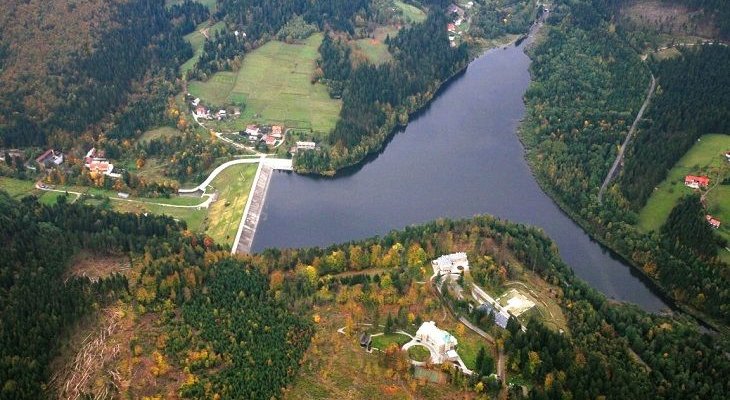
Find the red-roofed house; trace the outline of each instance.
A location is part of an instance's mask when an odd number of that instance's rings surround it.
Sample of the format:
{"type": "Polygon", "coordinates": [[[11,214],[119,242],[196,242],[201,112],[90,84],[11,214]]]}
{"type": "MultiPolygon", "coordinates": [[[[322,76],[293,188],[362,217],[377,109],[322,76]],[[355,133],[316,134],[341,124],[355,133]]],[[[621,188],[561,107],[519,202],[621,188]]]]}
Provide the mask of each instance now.
{"type": "Polygon", "coordinates": [[[266,144],[267,145],[271,146],[275,145],[276,141],[276,140],[273,136],[269,135],[264,135],[262,139],[266,144]]]}
{"type": "Polygon", "coordinates": [[[271,129],[271,134],[274,138],[279,139],[283,138],[282,137],[283,127],[279,125],[273,125],[271,129]]]}
{"type": "Polygon", "coordinates": [[[699,176],[687,175],[685,178],[685,186],[692,188],[697,189],[701,187],[707,187],[710,181],[707,176],[699,176]]]}
{"type": "Polygon", "coordinates": [[[91,172],[96,172],[108,175],[113,171],[113,165],[107,161],[94,160],[90,163],[85,165],[88,167],[91,172]]]}
{"type": "Polygon", "coordinates": [[[705,216],[707,221],[711,226],[712,228],[717,229],[720,227],[721,223],[721,222],[710,215],[709,214],[705,216]]]}
{"type": "Polygon", "coordinates": [[[449,23],[447,26],[447,31],[451,32],[455,32],[456,30],[456,25],[452,23],[449,23]]]}
{"type": "Polygon", "coordinates": [[[50,149],[45,152],[36,158],[35,160],[42,168],[49,164],[58,165],[62,164],[64,159],[63,153],[54,151],[53,149],[50,149]]]}
{"type": "Polygon", "coordinates": [[[209,118],[209,111],[203,106],[198,106],[195,110],[195,116],[198,118],[209,118]]]}

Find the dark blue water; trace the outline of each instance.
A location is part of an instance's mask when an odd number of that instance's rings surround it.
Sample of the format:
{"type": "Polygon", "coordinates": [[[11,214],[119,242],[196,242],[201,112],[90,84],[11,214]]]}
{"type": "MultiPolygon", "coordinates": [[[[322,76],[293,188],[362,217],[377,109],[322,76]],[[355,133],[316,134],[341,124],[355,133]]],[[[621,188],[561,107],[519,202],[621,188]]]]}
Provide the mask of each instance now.
{"type": "Polygon", "coordinates": [[[591,239],[580,227],[564,214],[538,186],[524,158],[524,150],[515,133],[525,112],[523,96],[530,79],[528,69],[530,61],[523,51],[523,46],[492,50],[472,63],[463,75],[451,82],[423,113],[414,119],[403,132],[398,132],[382,153],[361,166],[333,179],[302,176],[289,173],[278,173],[273,177],[253,245],[254,252],[269,247],[298,247],[330,244],[369,237],[441,217],[459,218],[486,213],[507,219],[540,227],[557,243],[562,257],[575,271],[577,275],[611,298],[638,304],[645,310],[655,312],[669,307],[632,270],[591,239]]]}

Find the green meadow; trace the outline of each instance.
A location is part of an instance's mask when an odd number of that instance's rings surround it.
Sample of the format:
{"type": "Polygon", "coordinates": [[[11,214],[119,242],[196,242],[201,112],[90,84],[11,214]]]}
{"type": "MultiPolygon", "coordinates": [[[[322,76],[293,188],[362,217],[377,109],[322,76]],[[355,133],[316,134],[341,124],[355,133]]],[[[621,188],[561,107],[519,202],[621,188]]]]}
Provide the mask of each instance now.
{"type": "Polygon", "coordinates": [[[715,185],[730,174],[730,166],[723,153],[730,150],[730,135],[718,134],[703,135],[698,142],[679,160],[669,172],[666,179],[657,187],[639,214],[638,228],[645,232],[658,230],[664,223],[679,198],[694,191],[684,185],[684,179],[686,175],[707,175],[711,180],[710,185],[711,189],[706,199],[708,211],[726,224],[730,224],[730,188],[726,185],[715,185]]]}
{"type": "Polygon", "coordinates": [[[208,104],[218,106],[233,104],[245,104],[244,109],[240,118],[220,123],[218,129],[241,130],[249,123],[283,124],[287,127],[309,129],[322,134],[328,134],[336,124],[341,106],[341,101],[330,98],[326,88],[323,84],[312,84],[311,80],[319,53],[318,48],[323,38],[322,33],[311,35],[301,43],[289,44],[277,41],[271,41],[244,56],[241,68],[236,72],[220,72],[215,74],[206,82],[194,81],[189,83],[188,91],[208,104]]]}

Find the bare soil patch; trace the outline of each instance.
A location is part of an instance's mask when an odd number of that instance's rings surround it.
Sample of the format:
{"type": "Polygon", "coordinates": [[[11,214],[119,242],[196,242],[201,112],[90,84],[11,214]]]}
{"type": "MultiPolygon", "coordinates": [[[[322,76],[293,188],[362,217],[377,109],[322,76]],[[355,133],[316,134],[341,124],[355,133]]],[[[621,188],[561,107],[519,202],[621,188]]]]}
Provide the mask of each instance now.
{"type": "Polygon", "coordinates": [[[86,251],[81,251],[73,258],[70,266],[67,272],[68,277],[74,276],[87,277],[94,281],[104,277],[110,276],[114,273],[127,274],[130,270],[130,261],[128,255],[104,255],[86,251]]]}
{"type": "Polygon", "coordinates": [[[643,1],[635,0],[621,10],[621,15],[642,26],[652,27],[662,33],[675,34],[685,34],[696,35],[705,38],[711,38],[717,36],[718,31],[712,17],[707,15],[701,10],[692,10],[683,5],[676,3],[667,3],[656,0],[643,1]]]}

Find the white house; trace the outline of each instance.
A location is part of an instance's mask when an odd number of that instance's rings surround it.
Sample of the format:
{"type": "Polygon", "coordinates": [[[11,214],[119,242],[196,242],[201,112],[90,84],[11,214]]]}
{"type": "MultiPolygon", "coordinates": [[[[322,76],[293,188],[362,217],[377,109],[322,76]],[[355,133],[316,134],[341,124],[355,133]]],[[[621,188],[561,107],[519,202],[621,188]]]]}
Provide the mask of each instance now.
{"type": "Polygon", "coordinates": [[[260,131],[257,125],[247,125],[245,132],[247,134],[250,136],[259,136],[260,132],[260,131]]]}
{"type": "Polygon", "coordinates": [[[435,274],[440,275],[460,274],[469,270],[469,262],[466,253],[462,252],[458,252],[447,255],[443,255],[432,261],[432,266],[435,274]]]}
{"type": "Polygon", "coordinates": [[[429,347],[437,353],[432,355],[433,361],[436,363],[441,363],[446,360],[450,360],[452,356],[456,356],[455,350],[458,344],[458,342],[456,338],[448,332],[437,328],[434,321],[429,321],[423,323],[416,332],[415,339],[429,347]]]}
{"type": "Polygon", "coordinates": [[[317,147],[316,146],[315,142],[303,141],[298,141],[297,140],[296,145],[297,150],[313,150],[317,147]]]}
{"type": "Polygon", "coordinates": [[[191,103],[193,107],[197,107],[199,104],[201,100],[199,99],[201,98],[195,98],[191,103]]]}

